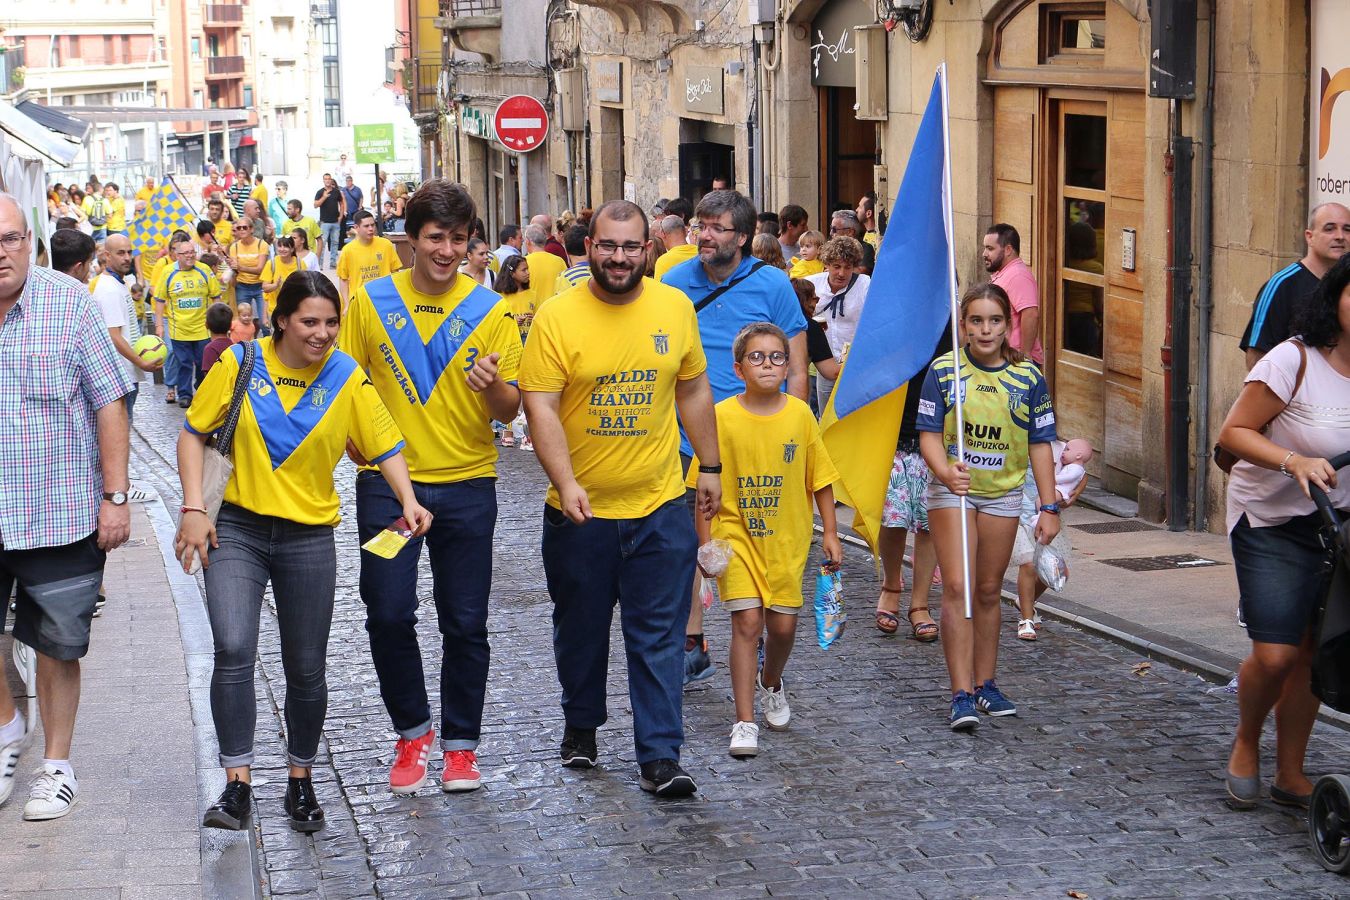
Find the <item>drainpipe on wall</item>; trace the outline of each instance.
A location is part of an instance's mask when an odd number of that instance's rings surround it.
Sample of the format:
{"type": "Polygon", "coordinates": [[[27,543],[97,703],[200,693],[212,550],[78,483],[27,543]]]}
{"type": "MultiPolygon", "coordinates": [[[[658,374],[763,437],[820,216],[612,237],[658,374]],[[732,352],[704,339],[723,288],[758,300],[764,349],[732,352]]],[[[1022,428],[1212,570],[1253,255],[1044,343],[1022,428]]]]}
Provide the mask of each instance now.
{"type": "Polygon", "coordinates": [[[1208,531],[1210,420],[1210,372],[1213,260],[1213,181],[1216,0],[1210,0],[1208,22],[1208,46],[1206,92],[1203,113],[1200,172],[1199,223],[1199,280],[1197,296],[1196,429],[1193,530],[1208,531]]]}
{"type": "Polygon", "coordinates": [[[1171,214],[1172,226],[1169,273],[1169,312],[1170,377],[1168,383],[1168,489],[1167,515],[1169,531],[1185,531],[1189,521],[1190,446],[1190,309],[1192,250],[1192,190],[1194,141],[1182,133],[1180,103],[1174,99],[1171,103],[1171,214]]]}
{"type": "Polygon", "coordinates": [[[764,200],[763,175],[764,171],[763,152],[763,118],[765,113],[763,103],[763,93],[761,85],[762,74],[760,70],[760,40],[759,29],[754,27],[751,48],[751,64],[750,68],[752,88],[750,92],[754,99],[753,107],[754,112],[749,123],[750,176],[749,181],[752,201],[758,209],[764,209],[764,200]]]}

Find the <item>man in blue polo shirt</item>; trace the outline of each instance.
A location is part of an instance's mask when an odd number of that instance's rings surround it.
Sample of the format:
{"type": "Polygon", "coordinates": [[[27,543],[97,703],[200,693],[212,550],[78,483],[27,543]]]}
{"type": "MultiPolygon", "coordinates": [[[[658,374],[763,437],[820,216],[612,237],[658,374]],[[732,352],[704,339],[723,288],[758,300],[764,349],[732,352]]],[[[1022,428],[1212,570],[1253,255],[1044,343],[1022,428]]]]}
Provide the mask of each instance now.
{"type": "MultiPolygon", "coordinates": [[[[697,256],[670,269],[661,281],[684,292],[696,307],[701,340],[707,361],[707,375],[716,403],[741,392],[743,384],[733,371],[732,342],[741,329],[752,322],[767,321],[779,326],[789,337],[787,391],[805,401],[808,391],[806,321],[786,273],[749,255],[749,246],[757,227],[756,209],[749,200],[734,190],[714,190],[702,197],[694,214],[700,225],[697,256]]],[[[702,632],[702,605],[693,601],[686,633],[685,684],[712,677],[713,668],[702,632]]],[[[686,472],[693,452],[682,431],[680,453],[686,472]]]]}

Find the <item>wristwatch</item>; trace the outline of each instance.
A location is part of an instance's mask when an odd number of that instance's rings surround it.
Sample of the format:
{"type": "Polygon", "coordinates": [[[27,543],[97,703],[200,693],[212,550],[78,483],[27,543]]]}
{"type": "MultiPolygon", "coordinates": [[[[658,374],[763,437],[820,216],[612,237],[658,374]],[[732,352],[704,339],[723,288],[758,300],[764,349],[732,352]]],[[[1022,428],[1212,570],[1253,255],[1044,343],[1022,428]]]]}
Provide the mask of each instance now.
{"type": "Polygon", "coordinates": [[[1039,507],[1039,511],[1056,515],[1060,515],[1060,508],[1058,504],[1059,503],[1043,504],[1039,507]]]}
{"type": "Polygon", "coordinates": [[[115,506],[124,506],[127,502],[127,493],[124,491],[115,491],[113,492],[103,492],[103,499],[111,503],[115,506]]]}
{"type": "Polygon", "coordinates": [[[701,474],[721,474],[722,470],[722,466],[720,463],[716,465],[701,465],[697,468],[701,474]]]}

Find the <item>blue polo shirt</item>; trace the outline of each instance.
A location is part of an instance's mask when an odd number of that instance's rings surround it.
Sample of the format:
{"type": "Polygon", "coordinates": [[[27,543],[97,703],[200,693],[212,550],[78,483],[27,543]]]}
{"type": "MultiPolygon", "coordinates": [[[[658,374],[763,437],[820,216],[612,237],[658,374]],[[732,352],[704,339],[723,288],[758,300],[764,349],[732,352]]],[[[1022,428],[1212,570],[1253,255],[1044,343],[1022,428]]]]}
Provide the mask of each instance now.
{"type": "MultiPolygon", "coordinates": [[[[707,373],[715,403],[743,392],[743,383],[733,372],[732,345],[735,337],[745,326],[755,322],[766,321],[778,325],[790,339],[806,329],[806,320],[786,273],[773,266],[763,266],[698,312],[699,333],[707,361],[707,373]]],[[[662,279],[663,283],[681,290],[696,305],[717,287],[710,282],[700,259],[696,257],[672,268],[662,279]]],[[[733,280],[744,275],[757,260],[747,255],[728,279],[733,280]]],[[[692,456],[692,448],[681,428],[681,453],[692,456]]]]}

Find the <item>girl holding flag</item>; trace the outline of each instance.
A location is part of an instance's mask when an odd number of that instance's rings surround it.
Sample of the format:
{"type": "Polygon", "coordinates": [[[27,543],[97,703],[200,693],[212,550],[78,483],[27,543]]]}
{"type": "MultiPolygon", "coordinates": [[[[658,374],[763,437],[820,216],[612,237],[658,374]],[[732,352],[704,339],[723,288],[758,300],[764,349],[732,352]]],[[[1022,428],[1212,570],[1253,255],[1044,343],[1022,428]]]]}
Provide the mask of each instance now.
{"type": "Polygon", "coordinates": [[[995,680],[1000,624],[1000,591],[1017,530],[1023,484],[1029,457],[1041,504],[1035,537],[1044,544],[1053,539],[1060,529],[1050,441],[1056,438],[1055,419],[1046,383],[1040,371],[1008,342],[1012,305],[1003,289],[990,283],[972,286],[960,303],[960,321],[967,345],[936,360],[930,368],[920,398],[917,421],[921,453],[933,476],[928,495],[929,521],[944,579],[942,608],[954,611],[965,597],[967,576],[970,581],[972,617],[944,616],[941,633],[952,689],[950,724],[953,730],[972,729],[978,722],[977,710],[992,716],[1016,715],[1016,706],[1001,693],[995,680]],[[962,561],[963,528],[968,530],[968,569],[962,561]]]}

